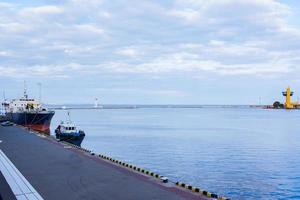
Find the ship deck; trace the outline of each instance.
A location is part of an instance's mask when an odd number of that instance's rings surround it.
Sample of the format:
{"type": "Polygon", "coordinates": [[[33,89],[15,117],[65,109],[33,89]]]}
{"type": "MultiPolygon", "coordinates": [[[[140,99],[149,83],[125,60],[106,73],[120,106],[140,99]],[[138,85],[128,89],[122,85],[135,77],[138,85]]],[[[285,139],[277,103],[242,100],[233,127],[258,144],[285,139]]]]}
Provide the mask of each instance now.
{"type": "Polygon", "coordinates": [[[141,200],[158,200],[163,199],[172,200],[201,199],[209,199],[209,198],[181,189],[173,184],[160,182],[159,180],[127,169],[80,150],[59,142],[48,137],[43,137],[19,127],[0,127],[0,146],[2,158],[2,172],[5,176],[0,173],[0,199],[6,197],[14,199],[12,193],[15,194],[17,189],[23,194],[22,198],[16,195],[17,199],[66,199],[78,200],[76,199],[105,200],[141,200]]]}

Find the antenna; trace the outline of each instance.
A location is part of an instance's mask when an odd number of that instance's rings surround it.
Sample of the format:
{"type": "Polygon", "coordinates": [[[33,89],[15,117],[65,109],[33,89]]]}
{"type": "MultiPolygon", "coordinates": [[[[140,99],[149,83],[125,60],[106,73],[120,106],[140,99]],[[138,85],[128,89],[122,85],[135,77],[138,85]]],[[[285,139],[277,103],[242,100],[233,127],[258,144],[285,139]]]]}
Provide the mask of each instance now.
{"type": "Polygon", "coordinates": [[[42,98],[42,92],[41,91],[42,85],[39,81],[39,83],[37,83],[39,91],[39,101],[41,104],[42,98]]]}
{"type": "Polygon", "coordinates": [[[69,109],[67,113],[69,122],[71,122],[70,113],[69,109]]]}
{"type": "Polygon", "coordinates": [[[28,97],[27,92],[26,81],[24,79],[24,98],[27,99],[28,97]]]}
{"type": "Polygon", "coordinates": [[[4,90],[3,92],[3,97],[4,101],[6,101],[5,92],[4,90]]]}

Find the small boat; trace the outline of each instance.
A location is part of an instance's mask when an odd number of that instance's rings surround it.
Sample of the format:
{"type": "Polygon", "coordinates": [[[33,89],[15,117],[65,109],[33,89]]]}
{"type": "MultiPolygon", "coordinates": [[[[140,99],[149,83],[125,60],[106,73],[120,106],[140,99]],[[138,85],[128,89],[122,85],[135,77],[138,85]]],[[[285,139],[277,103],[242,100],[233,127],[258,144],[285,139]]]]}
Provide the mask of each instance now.
{"type": "MultiPolygon", "coordinates": [[[[85,136],[85,135],[84,131],[80,130],[78,130],[75,124],[70,120],[66,121],[67,122],[61,121],[61,122],[55,130],[56,136],[56,138],[62,141],[68,142],[78,146],[81,146],[81,144],[85,136]]],[[[69,113],[68,114],[69,116],[69,113]]]]}
{"type": "Polygon", "coordinates": [[[3,126],[13,126],[14,124],[12,122],[8,121],[3,121],[5,122],[1,122],[0,125],[3,126]]]}

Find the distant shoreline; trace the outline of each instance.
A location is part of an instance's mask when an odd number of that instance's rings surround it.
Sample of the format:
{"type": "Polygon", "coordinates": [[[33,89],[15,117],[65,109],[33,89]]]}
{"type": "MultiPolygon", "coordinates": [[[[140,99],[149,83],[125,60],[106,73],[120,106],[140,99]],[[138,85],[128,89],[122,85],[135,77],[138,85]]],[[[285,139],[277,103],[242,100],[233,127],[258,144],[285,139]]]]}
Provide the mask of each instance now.
{"type": "Polygon", "coordinates": [[[149,105],[133,105],[127,104],[129,105],[123,104],[125,105],[113,104],[106,104],[100,105],[97,107],[92,106],[94,105],[88,104],[75,104],[55,105],[51,104],[53,105],[45,105],[50,109],[60,110],[79,109],[131,109],[150,108],[261,108],[264,106],[260,105],[177,105],[149,105]]]}

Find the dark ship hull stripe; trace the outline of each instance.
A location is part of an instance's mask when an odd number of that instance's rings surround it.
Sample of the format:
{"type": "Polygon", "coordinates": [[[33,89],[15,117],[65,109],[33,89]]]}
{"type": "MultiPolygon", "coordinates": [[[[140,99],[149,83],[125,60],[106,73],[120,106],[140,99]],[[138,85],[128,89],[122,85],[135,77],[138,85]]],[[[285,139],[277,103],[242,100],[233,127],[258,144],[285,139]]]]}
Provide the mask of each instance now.
{"type": "Polygon", "coordinates": [[[47,133],[51,132],[50,131],[50,125],[53,115],[54,117],[54,112],[40,113],[34,113],[24,112],[22,113],[6,113],[10,116],[8,116],[13,123],[27,127],[31,128],[31,129],[47,133]]]}

